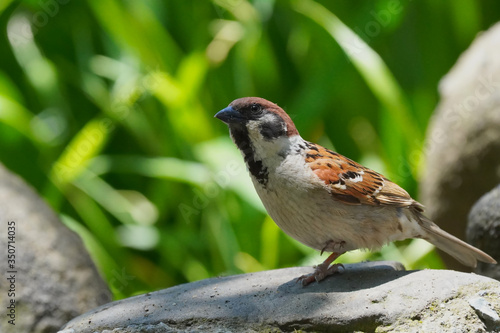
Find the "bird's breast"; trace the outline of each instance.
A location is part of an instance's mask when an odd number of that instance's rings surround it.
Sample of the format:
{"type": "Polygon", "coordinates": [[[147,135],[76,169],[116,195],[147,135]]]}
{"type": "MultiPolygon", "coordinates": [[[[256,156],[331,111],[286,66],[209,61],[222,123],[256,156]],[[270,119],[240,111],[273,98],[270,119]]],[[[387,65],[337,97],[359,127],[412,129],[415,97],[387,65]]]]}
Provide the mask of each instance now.
{"type": "MultiPolygon", "coordinates": [[[[347,251],[362,248],[377,248],[390,241],[387,237],[392,234],[398,234],[398,221],[396,210],[391,207],[358,205],[349,205],[334,199],[325,185],[303,161],[303,156],[293,155],[286,158],[283,162],[272,168],[268,167],[268,181],[264,186],[252,177],[255,188],[267,211],[274,221],[285,233],[302,243],[318,250],[324,250],[326,243],[342,244],[342,250],[347,251]]],[[[340,249],[327,249],[327,251],[337,251],[340,249]]]]}

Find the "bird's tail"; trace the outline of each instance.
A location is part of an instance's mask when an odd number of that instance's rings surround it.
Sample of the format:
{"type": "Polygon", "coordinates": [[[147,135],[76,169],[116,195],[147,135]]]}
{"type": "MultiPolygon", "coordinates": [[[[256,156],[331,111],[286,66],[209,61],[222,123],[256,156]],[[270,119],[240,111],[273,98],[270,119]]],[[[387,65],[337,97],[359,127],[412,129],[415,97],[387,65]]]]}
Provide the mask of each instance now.
{"type": "Polygon", "coordinates": [[[452,256],[464,265],[471,267],[476,267],[478,260],[486,263],[497,264],[496,260],[484,252],[475,247],[470,245],[463,241],[439,228],[436,224],[421,214],[418,213],[421,227],[427,232],[424,238],[438,248],[452,256]]]}

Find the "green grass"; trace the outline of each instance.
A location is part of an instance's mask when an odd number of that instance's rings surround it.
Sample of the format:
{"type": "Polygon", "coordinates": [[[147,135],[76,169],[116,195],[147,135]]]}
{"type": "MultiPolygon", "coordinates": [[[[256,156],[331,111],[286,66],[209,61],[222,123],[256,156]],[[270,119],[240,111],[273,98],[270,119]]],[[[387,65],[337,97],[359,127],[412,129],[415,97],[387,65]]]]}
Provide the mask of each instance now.
{"type": "MultiPolygon", "coordinates": [[[[72,1],[61,4],[55,0],[35,1],[0,1],[1,46],[0,61],[0,158],[3,163],[35,187],[71,229],[80,234],[99,269],[118,298],[214,276],[320,262],[319,254],[284,235],[266,214],[253,189],[238,151],[229,139],[227,127],[212,116],[234,99],[243,96],[260,96],[278,103],[291,115],[304,138],[321,143],[383,173],[416,196],[418,176],[422,167],[422,148],[429,119],[438,100],[437,84],[478,32],[495,23],[499,3],[466,1],[467,9],[451,2],[413,1],[322,1],[302,0],[124,1],[110,0],[72,1]]],[[[386,259],[402,261],[409,268],[444,267],[432,249],[419,241],[387,246],[378,253],[356,252],[341,257],[342,262],[386,259]]]]}

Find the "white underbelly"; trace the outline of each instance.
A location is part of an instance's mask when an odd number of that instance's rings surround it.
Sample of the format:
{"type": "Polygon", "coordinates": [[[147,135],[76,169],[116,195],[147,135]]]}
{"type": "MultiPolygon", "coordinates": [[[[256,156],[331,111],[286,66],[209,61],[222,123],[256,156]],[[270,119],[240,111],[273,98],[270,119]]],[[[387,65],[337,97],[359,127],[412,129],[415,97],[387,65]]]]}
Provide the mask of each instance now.
{"type": "Polygon", "coordinates": [[[413,227],[404,222],[400,222],[395,208],[380,206],[356,205],[348,205],[333,199],[326,189],[321,187],[311,188],[302,187],[297,184],[287,184],[283,180],[278,187],[264,188],[259,185],[256,186],[257,191],[269,214],[280,228],[287,234],[302,243],[317,250],[336,251],[348,251],[361,248],[374,249],[378,248],[390,241],[405,239],[414,236],[413,227]],[[328,244],[336,244],[332,247],[324,247],[328,244]]]}

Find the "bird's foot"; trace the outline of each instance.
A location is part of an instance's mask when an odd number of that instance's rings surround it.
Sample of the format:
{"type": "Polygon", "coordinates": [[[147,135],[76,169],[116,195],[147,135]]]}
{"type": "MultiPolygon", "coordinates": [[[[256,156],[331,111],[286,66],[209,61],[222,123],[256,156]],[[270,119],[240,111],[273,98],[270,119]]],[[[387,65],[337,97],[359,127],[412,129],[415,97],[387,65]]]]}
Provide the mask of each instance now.
{"type": "Polygon", "coordinates": [[[315,269],[314,273],[300,276],[297,280],[297,282],[301,282],[304,287],[315,281],[319,283],[321,281],[327,277],[327,276],[332,275],[339,272],[339,268],[345,269],[343,264],[334,264],[330,266],[330,262],[325,262],[321,264],[316,266],[315,265],[315,269]]]}

